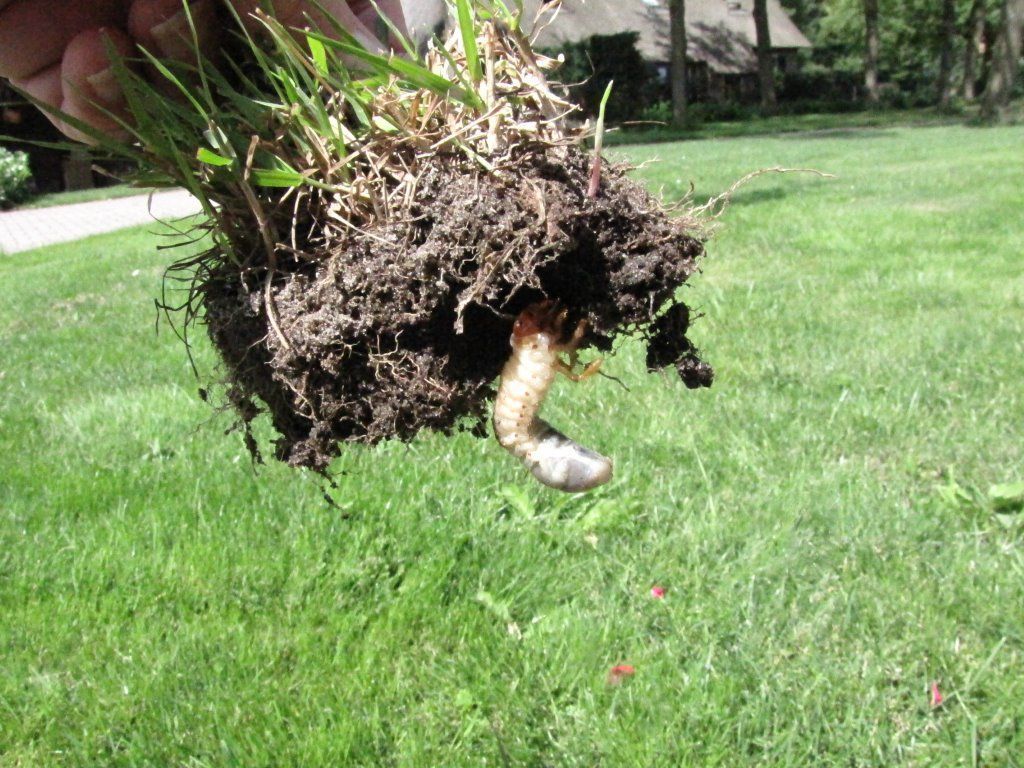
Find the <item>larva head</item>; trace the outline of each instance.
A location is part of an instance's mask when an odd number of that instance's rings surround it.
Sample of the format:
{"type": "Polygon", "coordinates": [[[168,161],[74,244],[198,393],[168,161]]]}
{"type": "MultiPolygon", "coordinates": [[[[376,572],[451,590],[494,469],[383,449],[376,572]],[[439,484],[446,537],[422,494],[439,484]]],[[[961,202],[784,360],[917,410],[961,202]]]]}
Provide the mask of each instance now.
{"type": "Polygon", "coordinates": [[[543,333],[551,336],[553,342],[560,339],[566,315],[566,311],[560,307],[558,302],[551,300],[544,300],[530,305],[521,312],[514,323],[512,337],[513,343],[518,342],[528,337],[543,333]]]}

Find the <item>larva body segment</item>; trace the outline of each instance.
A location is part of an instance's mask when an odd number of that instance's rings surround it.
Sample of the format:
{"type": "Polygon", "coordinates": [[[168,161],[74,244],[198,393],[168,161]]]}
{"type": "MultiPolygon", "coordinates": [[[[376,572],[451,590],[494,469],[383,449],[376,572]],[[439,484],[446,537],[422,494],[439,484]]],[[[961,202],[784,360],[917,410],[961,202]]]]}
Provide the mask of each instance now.
{"type": "Polygon", "coordinates": [[[502,370],[501,381],[495,403],[493,422],[497,439],[504,448],[521,460],[539,482],[556,489],[571,492],[586,491],[608,482],[612,474],[612,463],[610,459],[580,445],[549,425],[537,415],[557,372],[566,368],[559,358],[560,353],[574,351],[582,332],[582,326],[568,343],[561,343],[561,331],[565,316],[552,301],[530,305],[517,319],[511,339],[512,354],[502,370]]]}

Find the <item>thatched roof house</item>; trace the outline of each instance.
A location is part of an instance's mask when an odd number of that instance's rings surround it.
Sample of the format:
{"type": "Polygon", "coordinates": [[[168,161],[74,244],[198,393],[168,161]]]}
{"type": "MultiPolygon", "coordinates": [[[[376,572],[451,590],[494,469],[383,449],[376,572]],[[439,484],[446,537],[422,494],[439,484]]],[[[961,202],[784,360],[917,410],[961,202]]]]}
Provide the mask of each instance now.
{"type": "MultiPolygon", "coordinates": [[[[753,0],[686,0],[687,57],[693,66],[692,79],[698,85],[703,81],[713,97],[730,82],[737,84],[752,80],[757,70],[755,27],[753,17],[753,0]]],[[[563,0],[557,16],[538,36],[538,46],[556,48],[565,43],[581,41],[592,36],[634,31],[639,34],[638,46],[642,57],[662,69],[670,59],[669,14],[666,0],[563,0]]],[[[768,0],[767,5],[771,45],[780,69],[787,71],[795,65],[797,50],[811,47],[811,43],[797,27],[777,0],[768,0]]],[[[542,0],[526,0],[526,18],[533,18],[542,0]]]]}

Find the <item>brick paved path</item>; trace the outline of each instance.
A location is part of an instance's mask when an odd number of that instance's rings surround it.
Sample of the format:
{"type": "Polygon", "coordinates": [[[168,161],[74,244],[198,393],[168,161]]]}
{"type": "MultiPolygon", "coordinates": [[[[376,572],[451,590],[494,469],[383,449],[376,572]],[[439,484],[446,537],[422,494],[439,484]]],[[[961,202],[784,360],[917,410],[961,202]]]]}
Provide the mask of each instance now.
{"type": "Polygon", "coordinates": [[[182,189],[128,197],[56,206],[47,208],[18,210],[0,213],[0,254],[10,254],[56,243],[72,241],[88,236],[150,223],[159,228],[158,222],[173,220],[199,212],[201,208],[198,202],[182,189]]]}

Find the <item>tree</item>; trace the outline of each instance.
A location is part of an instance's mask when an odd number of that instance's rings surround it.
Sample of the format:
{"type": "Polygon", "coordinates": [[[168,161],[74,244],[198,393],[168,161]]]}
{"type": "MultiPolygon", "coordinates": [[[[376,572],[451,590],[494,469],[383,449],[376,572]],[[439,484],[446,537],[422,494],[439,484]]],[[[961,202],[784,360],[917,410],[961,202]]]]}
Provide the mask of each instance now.
{"type": "Polygon", "coordinates": [[[955,0],[943,0],[942,11],[939,69],[937,80],[938,104],[941,109],[948,109],[952,94],[951,83],[953,56],[953,50],[956,34],[956,5],[955,0]]]}
{"type": "Polygon", "coordinates": [[[961,95],[968,100],[981,96],[990,70],[1003,0],[823,0],[779,0],[785,9],[804,22],[798,25],[815,47],[802,53],[802,69],[788,85],[799,84],[803,90],[830,99],[864,98],[869,101],[877,91],[880,97],[907,106],[939,103],[939,90],[949,91],[950,98],[961,95]],[[954,28],[952,42],[949,38],[951,21],[954,28]],[[946,88],[936,90],[945,81],[946,88]]]}
{"type": "Polygon", "coordinates": [[[972,102],[976,97],[976,88],[978,56],[982,48],[986,23],[986,5],[985,0],[973,0],[968,16],[963,71],[963,77],[962,94],[965,101],[972,102]]]}
{"type": "Polygon", "coordinates": [[[1008,106],[1019,66],[1024,28],[1024,0],[1003,0],[1000,16],[1000,24],[993,47],[992,64],[982,101],[982,115],[987,119],[1002,119],[1008,106]]]}
{"type": "Polygon", "coordinates": [[[767,0],[754,0],[754,7],[753,12],[756,34],[756,46],[760,87],[762,111],[768,114],[775,113],[777,105],[774,78],[774,63],[771,51],[771,44],[767,8],[767,0]]]}
{"type": "Polygon", "coordinates": [[[672,121],[674,125],[681,126],[685,124],[687,119],[687,69],[686,60],[687,40],[685,24],[685,0],[669,0],[668,5],[670,17],[670,42],[671,52],[669,77],[671,86],[672,114],[672,121]]]}
{"type": "Polygon", "coordinates": [[[865,35],[866,43],[865,59],[864,63],[865,85],[868,102],[873,105],[877,105],[879,100],[878,73],[879,46],[878,9],[878,0],[864,0],[865,35]]]}

